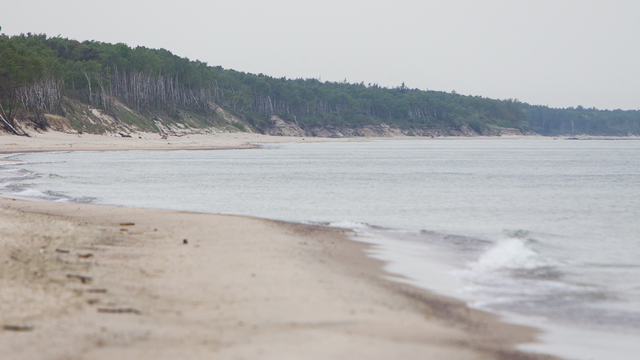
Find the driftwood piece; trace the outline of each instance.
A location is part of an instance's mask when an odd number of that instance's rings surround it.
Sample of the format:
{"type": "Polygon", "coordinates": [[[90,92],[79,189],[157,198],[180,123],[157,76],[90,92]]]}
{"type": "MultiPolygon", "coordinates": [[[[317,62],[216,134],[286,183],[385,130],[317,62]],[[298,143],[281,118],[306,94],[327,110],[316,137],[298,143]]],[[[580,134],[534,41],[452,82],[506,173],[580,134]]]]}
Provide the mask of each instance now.
{"type": "Polygon", "coordinates": [[[22,135],[20,135],[17,131],[8,121],[9,119],[10,121],[12,117],[11,112],[9,116],[7,116],[7,115],[1,103],[0,104],[0,110],[4,116],[0,115],[0,119],[13,131],[15,135],[31,137],[19,126],[18,122],[12,121],[16,127],[22,131],[22,135]]]}
{"type": "Polygon", "coordinates": [[[12,130],[15,135],[20,135],[16,129],[6,120],[0,114],[0,118],[3,122],[5,124],[12,130]]]}
{"type": "Polygon", "coordinates": [[[79,258],[89,258],[93,256],[93,254],[91,253],[86,253],[80,254],[81,253],[77,254],[79,258]]]}
{"type": "Polygon", "coordinates": [[[124,222],[119,224],[121,226],[133,226],[136,224],[132,222],[124,222]]]}
{"type": "Polygon", "coordinates": [[[61,253],[70,253],[70,250],[61,248],[56,248],[55,251],[61,253]]]}
{"type": "Polygon", "coordinates": [[[4,325],[3,328],[4,330],[13,331],[23,331],[21,332],[31,331],[33,330],[33,326],[27,325],[20,325],[6,324],[8,325],[4,325]]]}
{"type": "Polygon", "coordinates": [[[80,280],[83,283],[88,283],[92,281],[93,279],[92,277],[80,275],[74,274],[67,274],[67,278],[72,278],[80,280]]]}
{"type": "Polygon", "coordinates": [[[94,288],[90,289],[86,289],[86,292],[91,293],[106,293],[107,291],[107,289],[101,288],[94,288]]]}
{"type": "Polygon", "coordinates": [[[142,313],[141,311],[131,307],[99,307],[96,311],[103,313],[109,313],[120,314],[129,313],[136,314],[138,315],[142,313]]]}

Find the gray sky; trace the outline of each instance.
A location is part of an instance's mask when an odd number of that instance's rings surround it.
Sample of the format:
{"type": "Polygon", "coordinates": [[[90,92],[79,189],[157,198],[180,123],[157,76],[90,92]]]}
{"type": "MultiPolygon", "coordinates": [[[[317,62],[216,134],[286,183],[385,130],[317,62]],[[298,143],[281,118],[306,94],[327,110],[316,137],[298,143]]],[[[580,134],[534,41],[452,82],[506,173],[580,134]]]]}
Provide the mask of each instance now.
{"type": "Polygon", "coordinates": [[[374,83],[395,88],[404,81],[409,87],[504,99],[515,98],[525,102],[556,107],[583,106],[604,109],[640,109],[640,1],[636,0],[513,0],[472,1],[468,0],[394,0],[345,0],[299,1],[281,0],[184,0],[180,1],[92,0],[21,0],[6,2],[0,6],[0,27],[8,35],[30,32],[71,38],[167,49],[177,55],[241,71],[291,78],[319,78],[323,80],[374,83]]]}

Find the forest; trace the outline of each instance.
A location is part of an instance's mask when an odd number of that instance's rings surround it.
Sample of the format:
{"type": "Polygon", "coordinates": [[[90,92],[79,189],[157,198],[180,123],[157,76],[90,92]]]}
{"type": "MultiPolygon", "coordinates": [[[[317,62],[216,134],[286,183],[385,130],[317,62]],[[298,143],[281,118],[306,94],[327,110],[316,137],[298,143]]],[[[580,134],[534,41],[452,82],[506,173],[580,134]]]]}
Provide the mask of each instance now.
{"type": "MultiPolygon", "coordinates": [[[[13,134],[26,134],[20,124],[44,130],[49,128],[48,114],[71,118],[78,104],[102,111],[121,121],[128,121],[118,104],[153,119],[159,116],[179,118],[179,114],[187,112],[203,119],[198,126],[215,126],[220,123],[220,109],[238,119],[238,130],[250,128],[257,132],[266,132],[272,125],[271,119],[274,115],[306,131],[324,127],[350,128],[382,124],[404,130],[408,134],[425,135],[429,129],[439,129],[440,134],[466,133],[488,136],[494,128],[516,129],[524,134],[561,135],[587,134],[598,135],[640,135],[640,111],[614,111],[579,108],[557,109],[523,103],[513,99],[501,100],[409,88],[402,84],[392,89],[373,84],[321,81],[317,79],[292,79],[240,72],[177,56],[166,50],[90,41],[81,42],[70,39],[29,33],[16,36],[0,35],[0,127],[13,134]]],[[[74,122],[75,127],[85,126],[74,122]]]]}

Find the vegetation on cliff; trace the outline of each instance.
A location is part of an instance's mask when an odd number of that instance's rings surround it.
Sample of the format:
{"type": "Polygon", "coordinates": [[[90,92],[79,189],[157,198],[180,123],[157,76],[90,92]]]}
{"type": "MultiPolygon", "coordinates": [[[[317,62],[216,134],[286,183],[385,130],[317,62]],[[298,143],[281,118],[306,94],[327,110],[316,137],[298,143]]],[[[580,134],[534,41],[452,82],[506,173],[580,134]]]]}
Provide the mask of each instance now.
{"type": "Polygon", "coordinates": [[[179,57],[164,49],[132,48],[124,44],[110,44],[93,41],[80,42],[59,37],[28,34],[10,37],[0,34],[0,97],[2,125],[7,131],[22,133],[17,118],[35,128],[45,129],[51,126],[52,116],[64,117],[75,130],[95,132],[114,131],[120,125],[148,131],[163,131],[163,127],[171,124],[196,128],[231,126],[239,130],[252,129],[259,132],[268,132],[277,118],[310,135],[323,133],[318,129],[346,129],[362,127],[388,126],[402,130],[406,134],[492,134],[496,128],[509,128],[548,135],[577,133],[611,135],[640,134],[640,113],[636,111],[601,111],[594,109],[554,109],[526,104],[513,100],[499,100],[441,92],[410,89],[403,85],[395,88],[386,88],[373,84],[338,82],[322,82],[316,79],[288,79],[238,72],[179,57]],[[107,124],[103,121],[105,117],[114,120],[107,124]]]}

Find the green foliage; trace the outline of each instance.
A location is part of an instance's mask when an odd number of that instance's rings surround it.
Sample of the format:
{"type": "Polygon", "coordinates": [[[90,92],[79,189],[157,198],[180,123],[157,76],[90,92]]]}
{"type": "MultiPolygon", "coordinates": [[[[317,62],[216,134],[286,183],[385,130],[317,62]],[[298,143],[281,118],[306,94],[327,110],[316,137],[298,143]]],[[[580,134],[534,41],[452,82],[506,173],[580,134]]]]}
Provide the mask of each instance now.
{"type": "Polygon", "coordinates": [[[232,122],[230,125],[235,128],[242,132],[247,132],[247,130],[244,124],[236,122],[232,122]]]}
{"type": "Polygon", "coordinates": [[[290,79],[245,73],[179,57],[164,49],[132,48],[125,44],[111,44],[94,41],[79,41],[43,35],[29,34],[11,37],[0,35],[0,103],[16,107],[15,90],[22,86],[30,86],[45,78],[63,79],[63,93],[68,97],[101,108],[129,123],[143,126],[135,116],[113,104],[112,99],[118,99],[137,112],[152,111],[164,113],[169,120],[181,111],[188,112],[195,125],[205,126],[215,124],[215,104],[261,132],[270,126],[269,115],[274,114],[307,130],[324,126],[356,126],[386,124],[421,134],[427,129],[439,128],[448,131],[467,127],[480,134],[486,129],[495,126],[529,130],[551,135],[561,133],[640,134],[640,116],[638,111],[599,111],[595,109],[553,109],[525,104],[515,100],[499,100],[441,92],[410,89],[403,84],[395,88],[380,87],[376,84],[350,84],[346,82],[322,82],[316,79],[290,79]]]}
{"type": "Polygon", "coordinates": [[[640,134],[640,112],[636,111],[610,110],[600,110],[593,108],[587,109],[580,106],[576,108],[558,109],[551,108],[544,106],[529,106],[527,110],[529,114],[529,124],[532,130],[543,135],[573,135],[578,134],[605,135],[626,136],[631,134],[636,135],[640,134]]]}

